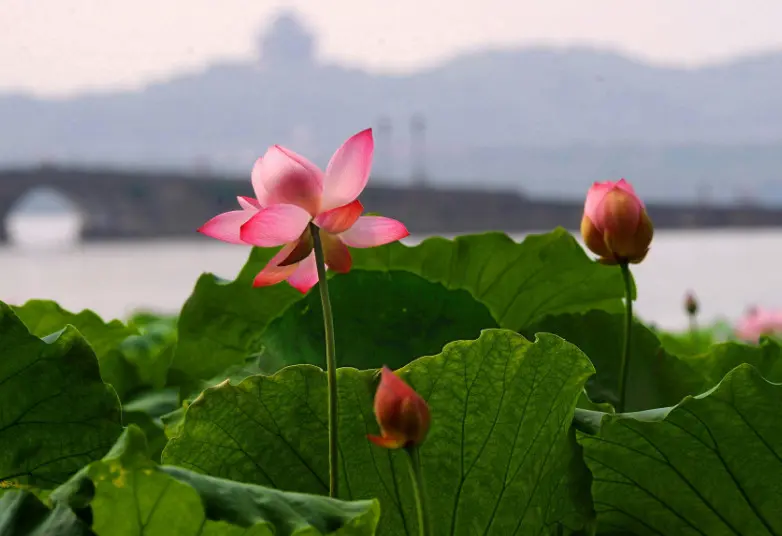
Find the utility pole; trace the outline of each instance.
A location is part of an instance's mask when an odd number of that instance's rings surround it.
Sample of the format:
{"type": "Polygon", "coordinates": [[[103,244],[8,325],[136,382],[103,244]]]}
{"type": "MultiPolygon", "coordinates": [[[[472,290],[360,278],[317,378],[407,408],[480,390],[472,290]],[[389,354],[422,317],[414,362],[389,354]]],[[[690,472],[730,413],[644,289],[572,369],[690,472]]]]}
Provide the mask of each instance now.
{"type": "Polygon", "coordinates": [[[411,117],[410,126],[410,144],[411,178],[414,185],[421,187],[426,187],[427,180],[426,171],[426,121],[423,113],[416,113],[411,117]]]}

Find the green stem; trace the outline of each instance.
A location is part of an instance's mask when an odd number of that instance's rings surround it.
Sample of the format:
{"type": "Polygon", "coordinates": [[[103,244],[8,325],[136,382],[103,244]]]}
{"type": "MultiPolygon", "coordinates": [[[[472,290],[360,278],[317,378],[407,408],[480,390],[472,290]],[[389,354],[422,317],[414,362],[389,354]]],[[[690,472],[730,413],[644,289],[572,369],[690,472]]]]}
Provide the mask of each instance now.
{"type": "Polygon", "coordinates": [[[697,333],[698,329],[697,323],[697,319],[695,314],[690,314],[689,317],[689,329],[691,333],[691,336],[694,338],[697,333]]]}
{"type": "Polygon", "coordinates": [[[413,486],[414,494],[417,510],[417,515],[419,531],[419,536],[430,536],[432,533],[428,511],[427,499],[424,479],[420,461],[420,454],[417,446],[405,447],[405,449],[408,455],[409,469],[411,479],[413,486]]]}
{"type": "Polygon", "coordinates": [[[690,314],[690,322],[689,326],[690,332],[690,340],[691,344],[696,345],[699,343],[700,335],[698,329],[697,318],[697,314],[690,314]]]}
{"type": "Polygon", "coordinates": [[[618,412],[624,412],[625,408],[625,401],[629,364],[631,344],[631,335],[633,318],[632,297],[632,279],[627,261],[619,264],[624,281],[625,291],[625,318],[623,351],[620,363],[619,374],[619,384],[618,388],[619,394],[619,403],[617,409],[618,412]]]}
{"type": "Polygon", "coordinates": [[[329,468],[329,497],[338,497],[338,466],[339,462],[338,439],[338,405],[334,330],[333,317],[329,295],[324,254],[318,227],[311,223],[310,228],[315,256],[324,321],[327,371],[328,403],[329,468]]]}

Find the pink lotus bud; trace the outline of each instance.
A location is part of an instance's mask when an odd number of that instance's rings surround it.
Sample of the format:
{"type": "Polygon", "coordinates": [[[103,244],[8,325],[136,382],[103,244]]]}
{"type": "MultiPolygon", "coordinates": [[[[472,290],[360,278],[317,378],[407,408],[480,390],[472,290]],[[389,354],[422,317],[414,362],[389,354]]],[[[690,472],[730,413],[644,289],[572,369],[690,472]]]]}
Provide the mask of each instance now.
{"type": "Polygon", "coordinates": [[[643,203],[635,193],[633,188],[624,178],[616,183],[609,181],[593,184],[587,195],[581,227],[582,236],[588,248],[600,257],[600,261],[606,264],[628,263],[640,263],[648,252],[653,235],[653,226],[643,203]]]}
{"type": "Polygon", "coordinates": [[[386,448],[394,449],[419,445],[425,440],[430,424],[430,413],[427,403],[406,383],[401,379],[390,369],[384,366],[381,373],[381,380],[374,399],[374,411],[382,436],[368,435],[368,439],[377,445],[386,448]]]}

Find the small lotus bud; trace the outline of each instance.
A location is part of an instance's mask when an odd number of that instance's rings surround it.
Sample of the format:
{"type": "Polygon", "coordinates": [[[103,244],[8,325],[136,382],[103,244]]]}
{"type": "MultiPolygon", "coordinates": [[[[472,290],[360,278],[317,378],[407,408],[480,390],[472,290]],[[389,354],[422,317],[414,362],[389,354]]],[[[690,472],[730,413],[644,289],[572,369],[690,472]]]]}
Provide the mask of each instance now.
{"type": "Polygon", "coordinates": [[[653,235],[653,226],[643,203],[635,193],[633,188],[624,178],[616,183],[609,181],[602,183],[594,183],[587,194],[581,226],[582,236],[588,248],[600,257],[600,262],[607,264],[628,263],[640,263],[648,252],[653,235]]]}
{"type": "Polygon", "coordinates": [[[386,448],[394,449],[419,445],[425,440],[430,424],[430,413],[427,403],[407,384],[390,369],[384,366],[381,373],[381,380],[374,399],[374,411],[381,432],[380,436],[368,435],[368,439],[377,445],[386,448]]]}
{"type": "Polygon", "coordinates": [[[686,294],[685,301],[685,308],[688,315],[693,316],[697,314],[698,310],[698,303],[694,295],[691,291],[686,294]]]}

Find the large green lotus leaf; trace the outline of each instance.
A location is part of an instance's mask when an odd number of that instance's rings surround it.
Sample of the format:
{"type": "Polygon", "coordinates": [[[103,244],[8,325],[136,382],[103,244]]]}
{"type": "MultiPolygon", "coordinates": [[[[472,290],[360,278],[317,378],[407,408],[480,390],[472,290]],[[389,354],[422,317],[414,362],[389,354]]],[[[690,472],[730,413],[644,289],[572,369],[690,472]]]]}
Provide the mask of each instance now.
{"type": "Polygon", "coordinates": [[[698,355],[708,352],[712,345],[716,343],[717,341],[712,331],[703,329],[694,332],[674,333],[656,330],[655,333],[664,349],[670,353],[681,357],[698,355]]]}
{"type": "Polygon", "coordinates": [[[147,458],[144,436],[140,429],[130,426],[104,460],[96,461],[51,496],[55,504],[66,504],[83,513],[89,509],[93,530],[101,536],[204,536],[252,535],[257,536],[318,536],[323,535],[372,536],[379,518],[379,505],[373,500],[346,502],[326,497],[287,492],[201,475],[178,467],[158,466],[147,458]]]}
{"type": "Polygon", "coordinates": [[[70,509],[60,504],[51,510],[39,500],[34,494],[26,490],[7,489],[0,491],[0,533],[4,536],[95,536],[89,527],[76,517],[70,509]]]}
{"type": "Polygon", "coordinates": [[[735,326],[724,319],[712,324],[681,332],[671,332],[662,330],[658,328],[653,328],[661,343],[668,352],[680,357],[701,355],[709,351],[713,345],[722,342],[735,340],[735,326]]]}
{"type": "Polygon", "coordinates": [[[159,470],[182,483],[187,484],[196,490],[206,507],[209,516],[229,522],[235,526],[258,528],[251,534],[276,535],[326,535],[367,536],[374,535],[380,518],[380,507],[377,500],[343,501],[324,496],[281,491],[261,486],[236,482],[204,475],[174,466],[162,466],[159,470]]]}
{"type": "Polygon", "coordinates": [[[780,428],[780,409],[782,405],[782,385],[767,382],[752,365],[744,364],[731,371],[717,387],[703,395],[687,398],[675,407],[632,414],[603,416],[595,434],[579,434],[586,461],[594,477],[592,490],[601,531],[622,530],[639,535],[782,535],[782,432],[780,428]]]}
{"type": "Polygon", "coordinates": [[[717,384],[730,371],[741,364],[748,363],[756,367],[763,377],[771,381],[782,382],[782,347],[779,340],[771,338],[764,337],[758,345],[750,345],[737,342],[727,342],[713,345],[707,352],[694,355],[686,355],[682,357],[691,367],[700,371],[706,378],[705,388],[710,388],[717,384]]]}
{"type": "MultiPolygon", "coordinates": [[[[534,344],[510,330],[485,330],[477,340],[449,343],[439,355],[416,359],[399,372],[428,402],[432,413],[432,427],[422,450],[422,462],[428,485],[435,534],[551,534],[559,526],[575,530],[587,523],[593,513],[588,492],[589,478],[570,428],[574,407],[587,378],[595,371],[588,360],[578,349],[555,335],[542,334],[534,344]]],[[[189,407],[179,436],[172,439],[164,450],[163,461],[217,476],[305,493],[326,493],[328,480],[326,378],[323,370],[306,364],[288,367],[272,376],[252,376],[237,386],[228,382],[206,390],[189,407]]],[[[372,407],[377,381],[376,372],[344,368],[338,370],[341,457],[340,496],[345,499],[379,498],[382,509],[380,532],[387,535],[418,534],[404,451],[383,450],[367,441],[366,433],[378,433],[372,407]]]]}
{"type": "MultiPolygon", "coordinates": [[[[397,271],[384,272],[355,270],[351,273],[337,275],[330,279],[329,288],[334,316],[338,365],[362,369],[379,368],[384,364],[397,369],[419,356],[436,354],[447,342],[477,338],[482,329],[498,327],[484,305],[478,302],[465,290],[451,290],[409,272],[397,271]]],[[[310,293],[302,300],[290,306],[283,315],[270,324],[263,337],[267,350],[273,354],[285,358],[286,364],[309,363],[325,367],[324,326],[319,293],[310,293]]]]}
{"type": "Polygon", "coordinates": [[[0,359],[0,473],[0,480],[46,488],[60,483],[85,464],[100,457],[109,449],[121,432],[121,413],[119,401],[114,390],[102,381],[96,357],[91,347],[74,328],[69,327],[43,340],[31,335],[9,306],[0,303],[0,345],[3,349],[0,359]]]}
{"type": "Polygon", "coordinates": [[[138,387],[141,382],[138,371],[125,357],[120,350],[120,346],[125,339],[138,333],[136,329],[127,326],[115,319],[107,323],[92,311],[86,310],[76,313],[65,310],[55,302],[47,300],[31,300],[20,306],[12,307],[15,313],[27,327],[31,333],[37,337],[44,337],[60,331],[67,325],[73,325],[89,343],[99,360],[101,374],[105,382],[111,384],[123,400],[128,392],[138,387]]]}
{"type": "MultiPolygon", "coordinates": [[[[688,395],[700,393],[704,390],[705,378],[700,369],[666,352],[653,332],[637,321],[633,325],[625,411],[636,411],[674,405],[688,395]]],[[[619,368],[623,347],[625,317],[623,313],[613,314],[602,311],[591,311],[584,314],[570,314],[550,316],[541,320],[524,332],[529,336],[538,332],[548,332],[557,334],[580,348],[591,360],[598,373],[588,381],[586,389],[590,399],[596,403],[608,403],[616,407],[618,400],[619,368]]]]}
{"type": "Polygon", "coordinates": [[[249,357],[262,351],[261,335],[270,321],[279,315],[289,305],[302,298],[302,294],[285,283],[267,287],[252,288],[252,280],[256,274],[275,253],[277,249],[265,249],[255,248],[236,281],[226,282],[211,274],[203,274],[199,279],[192,294],[182,308],[178,323],[178,340],[169,376],[169,383],[183,386],[185,391],[197,390],[199,382],[211,378],[232,366],[244,363],[249,357]]]}
{"type": "MultiPolygon", "coordinates": [[[[213,378],[196,383],[197,393],[226,381],[237,384],[252,375],[269,373],[269,369],[278,370],[283,366],[283,362],[271,356],[266,349],[258,355],[241,364],[231,366],[213,378]]],[[[189,401],[185,399],[180,406],[165,414],[160,416],[160,420],[163,425],[165,436],[169,438],[178,435],[189,401]]]]}
{"type": "MultiPolygon", "coordinates": [[[[394,243],[376,248],[352,250],[355,269],[408,271],[453,290],[466,290],[487,307],[499,326],[518,330],[547,315],[568,312],[579,312],[593,309],[620,310],[623,285],[620,270],[591,261],[573,237],[562,228],[549,233],[529,236],[519,244],[503,233],[496,232],[458,237],[454,240],[431,238],[414,247],[394,243]]],[[[178,342],[171,371],[170,383],[186,386],[185,392],[196,390],[199,382],[214,377],[230,366],[242,364],[251,356],[263,351],[263,334],[270,322],[303,296],[286,283],[264,288],[251,288],[252,279],[277,250],[254,248],[236,281],[224,282],[210,274],[203,274],[182,310],[179,320],[178,342]]],[[[317,295],[317,287],[309,293],[317,295]]]]}
{"type": "Polygon", "coordinates": [[[550,233],[527,236],[520,244],[500,232],[461,236],[451,240],[438,237],[426,239],[419,245],[410,247],[397,242],[382,247],[352,251],[355,267],[366,269],[409,271],[451,289],[465,289],[486,306],[501,327],[518,331],[547,315],[601,309],[616,311],[621,309],[620,299],[624,296],[622,277],[618,268],[603,265],[590,260],[575,239],[564,229],[558,228],[550,233]]]}

